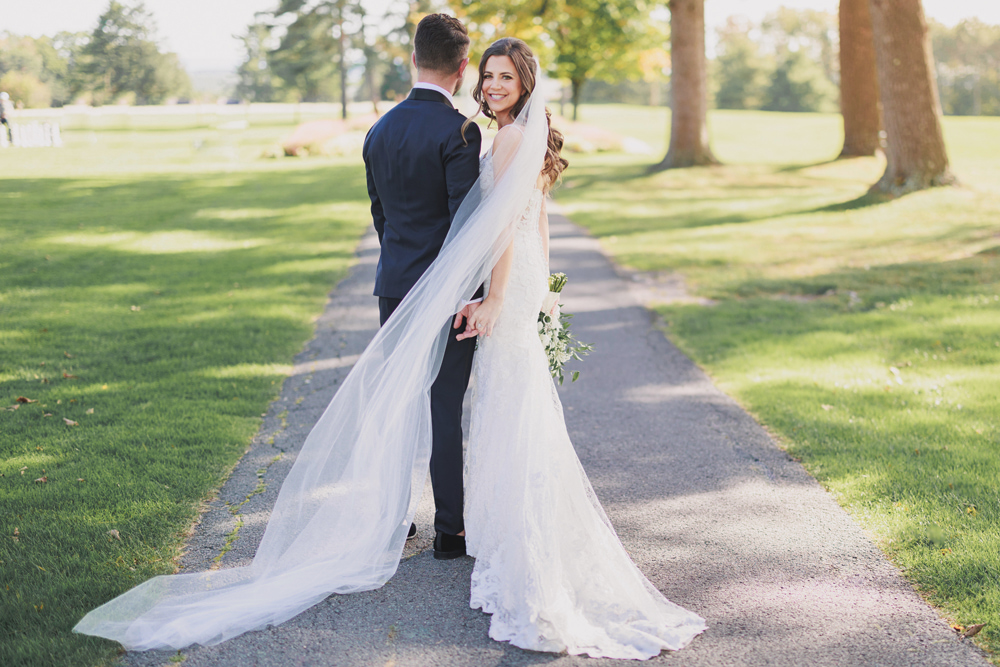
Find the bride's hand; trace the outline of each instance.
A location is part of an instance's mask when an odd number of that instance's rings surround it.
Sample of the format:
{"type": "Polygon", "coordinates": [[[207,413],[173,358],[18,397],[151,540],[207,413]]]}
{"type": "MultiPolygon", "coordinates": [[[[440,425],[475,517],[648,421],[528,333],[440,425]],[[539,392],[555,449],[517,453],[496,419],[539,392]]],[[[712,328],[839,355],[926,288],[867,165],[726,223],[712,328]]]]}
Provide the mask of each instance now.
{"type": "Polygon", "coordinates": [[[467,320],[466,330],[456,337],[457,341],[483,334],[490,336],[502,309],[502,302],[500,299],[487,297],[471,315],[467,320]]]}

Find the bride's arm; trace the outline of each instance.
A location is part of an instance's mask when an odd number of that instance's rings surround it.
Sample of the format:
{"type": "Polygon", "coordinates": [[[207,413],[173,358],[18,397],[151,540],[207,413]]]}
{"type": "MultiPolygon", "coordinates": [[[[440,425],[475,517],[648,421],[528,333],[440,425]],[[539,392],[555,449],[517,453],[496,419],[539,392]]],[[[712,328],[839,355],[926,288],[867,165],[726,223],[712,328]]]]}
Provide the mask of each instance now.
{"type": "MultiPolygon", "coordinates": [[[[510,243],[491,272],[489,291],[480,306],[475,311],[469,321],[470,328],[478,333],[490,336],[502,309],[511,270],[513,257],[513,242],[510,243]]],[[[469,336],[467,334],[460,335],[459,339],[469,336]]]]}
{"type": "Polygon", "coordinates": [[[550,246],[549,227],[549,221],[547,211],[546,200],[543,198],[538,226],[538,230],[541,237],[542,244],[545,258],[546,258],[546,266],[549,266],[549,258],[550,254],[549,250],[550,246]]]}
{"type": "MultiPolygon", "coordinates": [[[[502,309],[513,260],[513,239],[507,247],[492,270],[489,291],[483,301],[468,318],[466,330],[457,336],[458,341],[481,334],[490,336],[502,309]]],[[[494,140],[491,153],[495,180],[499,181],[517,152],[523,138],[520,128],[508,126],[499,131],[494,140]]]]}

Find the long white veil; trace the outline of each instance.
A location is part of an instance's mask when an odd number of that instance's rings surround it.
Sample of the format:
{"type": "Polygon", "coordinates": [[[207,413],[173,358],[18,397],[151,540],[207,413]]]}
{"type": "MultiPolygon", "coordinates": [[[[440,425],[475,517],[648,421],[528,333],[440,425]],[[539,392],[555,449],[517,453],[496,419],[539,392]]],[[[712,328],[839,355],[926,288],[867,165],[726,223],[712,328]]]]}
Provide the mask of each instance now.
{"type": "Polygon", "coordinates": [[[441,362],[452,317],[485,279],[512,237],[513,224],[525,208],[542,165],[547,143],[547,123],[542,95],[532,96],[515,122],[523,137],[490,184],[477,182],[458,211],[439,255],[384,326],[379,330],[307,438],[283,484],[259,548],[250,566],[197,573],[155,577],[88,613],[73,631],[116,640],[130,650],[179,649],[194,643],[213,645],[248,631],[282,623],[332,594],[378,589],[396,572],[412,516],[426,480],[431,449],[430,390],[441,362]]]}

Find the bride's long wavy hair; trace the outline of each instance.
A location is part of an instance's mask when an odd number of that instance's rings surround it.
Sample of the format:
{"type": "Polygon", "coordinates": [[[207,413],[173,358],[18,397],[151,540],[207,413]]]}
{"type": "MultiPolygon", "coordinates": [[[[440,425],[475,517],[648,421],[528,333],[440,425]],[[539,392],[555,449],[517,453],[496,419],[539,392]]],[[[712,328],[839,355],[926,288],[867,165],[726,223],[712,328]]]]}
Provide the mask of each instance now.
{"type": "MultiPolygon", "coordinates": [[[[515,119],[523,109],[536,85],[536,59],[529,46],[521,39],[506,37],[493,42],[484,52],[480,60],[478,81],[472,92],[472,96],[479,106],[476,116],[480,112],[492,121],[496,120],[495,114],[491,111],[482,91],[486,65],[491,56],[507,56],[512,60],[525,91],[510,112],[515,119]]],[[[548,130],[547,149],[541,174],[546,178],[546,190],[551,189],[569,163],[560,155],[564,142],[563,134],[551,126],[551,111],[545,107],[548,130]]],[[[463,138],[465,130],[474,120],[474,116],[466,121],[462,128],[463,138]]]]}

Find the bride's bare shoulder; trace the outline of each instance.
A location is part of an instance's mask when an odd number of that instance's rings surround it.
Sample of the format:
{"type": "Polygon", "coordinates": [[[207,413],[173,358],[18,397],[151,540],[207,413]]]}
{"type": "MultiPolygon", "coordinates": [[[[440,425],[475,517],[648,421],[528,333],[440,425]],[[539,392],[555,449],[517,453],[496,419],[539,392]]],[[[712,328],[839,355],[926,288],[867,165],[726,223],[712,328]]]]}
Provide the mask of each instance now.
{"type": "Polygon", "coordinates": [[[523,137],[523,130],[515,124],[510,124],[500,129],[493,141],[493,152],[495,155],[503,152],[513,152],[519,147],[523,137]]]}

